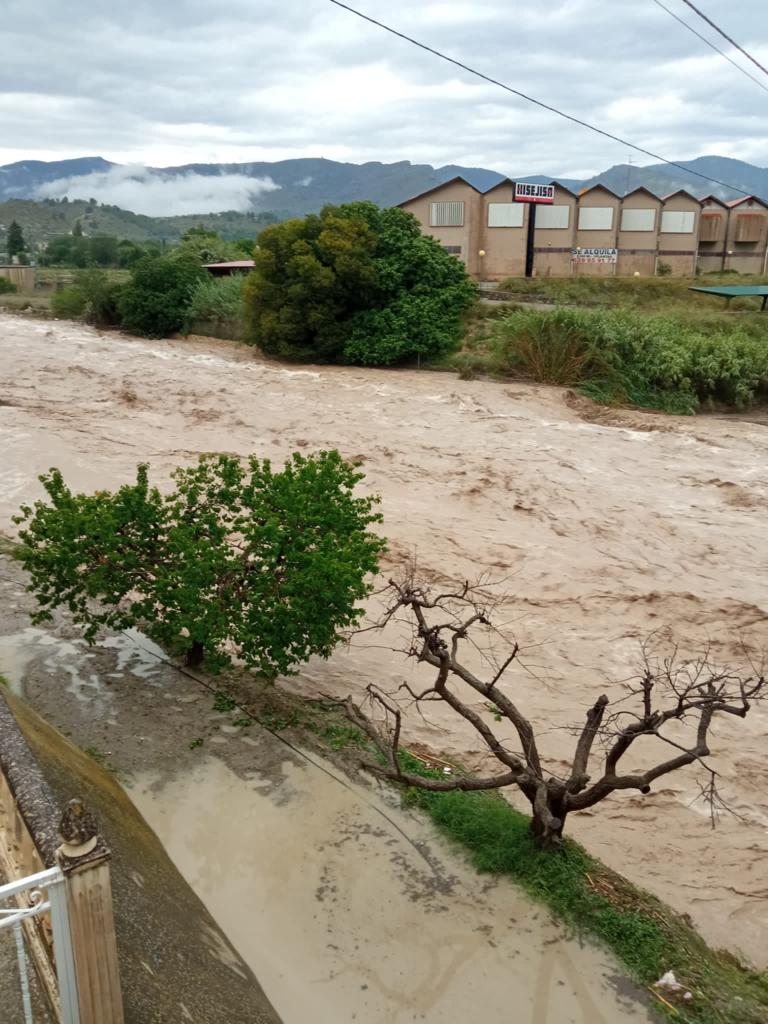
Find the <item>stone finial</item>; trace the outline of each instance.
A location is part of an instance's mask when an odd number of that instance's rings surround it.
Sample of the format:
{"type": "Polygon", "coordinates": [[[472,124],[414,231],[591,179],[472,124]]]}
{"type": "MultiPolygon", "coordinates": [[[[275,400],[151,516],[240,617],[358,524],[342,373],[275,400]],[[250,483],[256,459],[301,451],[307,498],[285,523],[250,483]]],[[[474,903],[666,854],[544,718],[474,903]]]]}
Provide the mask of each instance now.
{"type": "Polygon", "coordinates": [[[67,858],[77,858],[92,852],[98,844],[99,838],[97,825],[94,816],[79,799],[72,799],[68,803],[60,821],[58,829],[62,842],[60,850],[67,858]]]}

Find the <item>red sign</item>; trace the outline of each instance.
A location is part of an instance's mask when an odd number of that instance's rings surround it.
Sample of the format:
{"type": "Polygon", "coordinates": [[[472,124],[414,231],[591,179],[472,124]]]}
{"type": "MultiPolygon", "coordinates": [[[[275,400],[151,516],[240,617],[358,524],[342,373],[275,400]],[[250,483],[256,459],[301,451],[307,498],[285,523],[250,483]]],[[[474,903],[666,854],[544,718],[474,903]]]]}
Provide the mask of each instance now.
{"type": "Polygon", "coordinates": [[[514,198],[516,202],[520,202],[550,204],[554,204],[554,193],[555,189],[554,185],[549,185],[521,182],[516,182],[515,187],[514,198]]]}

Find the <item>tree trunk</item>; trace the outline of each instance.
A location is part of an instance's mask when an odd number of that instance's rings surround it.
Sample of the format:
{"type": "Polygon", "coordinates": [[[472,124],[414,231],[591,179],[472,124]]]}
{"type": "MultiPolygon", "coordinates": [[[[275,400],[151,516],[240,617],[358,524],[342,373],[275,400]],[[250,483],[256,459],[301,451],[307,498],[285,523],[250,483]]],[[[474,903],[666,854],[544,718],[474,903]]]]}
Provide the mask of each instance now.
{"type": "Polygon", "coordinates": [[[562,837],[567,813],[562,797],[547,793],[546,800],[540,795],[533,805],[530,829],[537,847],[542,850],[556,850],[562,845],[562,837]]]}
{"type": "Polygon", "coordinates": [[[199,642],[194,641],[186,654],[186,658],[185,663],[187,667],[193,668],[197,668],[201,666],[203,662],[205,651],[203,644],[199,642]]]}

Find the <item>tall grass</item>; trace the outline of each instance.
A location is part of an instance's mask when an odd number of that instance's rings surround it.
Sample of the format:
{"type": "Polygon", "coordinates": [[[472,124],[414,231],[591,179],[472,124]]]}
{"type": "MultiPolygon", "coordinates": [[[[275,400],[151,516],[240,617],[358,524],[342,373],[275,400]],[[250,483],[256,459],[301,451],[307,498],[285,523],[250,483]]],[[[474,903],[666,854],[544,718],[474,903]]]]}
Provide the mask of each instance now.
{"type": "Polygon", "coordinates": [[[550,312],[528,309],[516,310],[493,324],[487,343],[499,371],[528,379],[576,387],[600,402],[624,402],[675,413],[693,413],[701,407],[719,404],[744,409],[768,391],[768,339],[765,332],[734,329],[726,331],[718,320],[704,327],[673,317],[645,316],[626,310],[617,311],[558,308],[550,312]]]}
{"type": "Polygon", "coordinates": [[[200,280],[193,290],[187,314],[188,322],[201,321],[219,323],[242,321],[244,313],[242,294],[245,275],[234,274],[229,276],[217,277],[209,276],[200,280]]]}

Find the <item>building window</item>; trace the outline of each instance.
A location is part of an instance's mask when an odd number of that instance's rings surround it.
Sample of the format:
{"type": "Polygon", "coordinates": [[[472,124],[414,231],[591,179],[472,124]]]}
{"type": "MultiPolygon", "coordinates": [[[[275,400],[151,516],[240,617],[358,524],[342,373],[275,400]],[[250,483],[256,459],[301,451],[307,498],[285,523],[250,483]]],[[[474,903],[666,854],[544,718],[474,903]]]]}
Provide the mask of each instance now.
{"type": "Polygon", "coordinates": [[[568,229],[570,221],[570,205],[542,205],[537,209],[536,224],[536,229],[568,229]]]}
{"type": "Polygon", "coordinates": [[[442,247],[445,252],[454,255],[461,255],[462,251],[462,247],[459,245],[443,245],[442,247]]]}
{"type": "Polygon", "coordinates": [[[736,223],[735,242],[740,243],[755,243],[760,241],[761,237],[764,218],[759,214],[743,214],[736,217],[736,223]]]}
{"type": "Polygon", "coordinates": [[[686,234],[693,233],[695,226],[695,213],[691,211],[663,211],[661,221],[661,233],[669,233],[686,234]]]}
{"type": "Polygon", "coordinates": [[[582,207],[579,211],[578,230],[611,230],[613,225],[614,207],[582,207]]]}
{"type": "Polygon", "coordinates": [[[438,227],[443,226],[463,226],[464,222],[464,201],[445,201],[443,202],[435,202],[430,204],[430,226],[438,227]]]}
{"type": "Polygon", "coordinates": [[[720,231],[721,215],[718,213],[705,213],[702,214],[700,226],[700,242],[704,243],[715,242],[719,239],[720,231]]]}
{"type": "Polygon", "coordinates": [[[622,212],[621,222],[620,227],[621,231],[634,232],[654,232],[656,224],[656,210],[652,208],[640,209],[625,208],[622,212]]]}
{"type": "Polygon", "coordinates": [[[507,227],[510,228],[518,228],[523,226],[524,214],[524,204],[520,203],[488,203],[488,227],[497,228],[507,227]]]}

